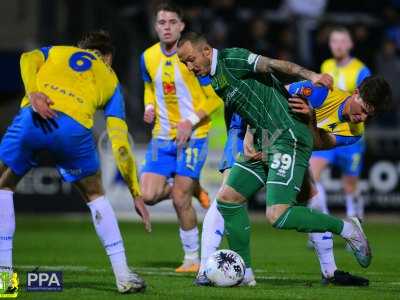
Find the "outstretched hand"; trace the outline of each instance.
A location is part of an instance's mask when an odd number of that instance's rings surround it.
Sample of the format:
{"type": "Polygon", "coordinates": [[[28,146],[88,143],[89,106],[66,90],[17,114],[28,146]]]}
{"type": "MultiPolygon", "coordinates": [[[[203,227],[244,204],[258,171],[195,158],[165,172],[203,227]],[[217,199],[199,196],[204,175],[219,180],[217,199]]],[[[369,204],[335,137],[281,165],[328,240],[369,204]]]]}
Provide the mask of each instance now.
{"type": "Polygon", "coordinates": [[[152,230],[150,215],[148,211],[142,198],[140,197],[138,197],[134,199],[134,203],[135,209],[137,213],[141,218],[144,225],[145,229],[147,232],[151,232],[152,230]]]}

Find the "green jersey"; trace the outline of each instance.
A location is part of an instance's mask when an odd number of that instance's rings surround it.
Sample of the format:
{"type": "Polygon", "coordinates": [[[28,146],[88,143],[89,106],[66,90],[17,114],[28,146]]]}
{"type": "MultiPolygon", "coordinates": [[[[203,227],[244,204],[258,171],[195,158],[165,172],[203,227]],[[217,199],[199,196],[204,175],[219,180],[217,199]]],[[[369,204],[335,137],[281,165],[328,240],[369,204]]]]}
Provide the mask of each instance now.
{"type": "Polygon", "coordinates": [[[282,83],[271,74],[264,74],[256,73],[255,70],[259,56],[245,49],[239,48],[231,48],[220,51],[213,49],[213,56],[211,70],[212,85],[215,91],[224,102],[226,107],[230,110],[237,112],[248,124],[258,132],[268,132],[268,139],[277,134],[290,128],[296,128],[299,122],[298,118],[290,111],[287,99],[289,95],[282,83]]]}

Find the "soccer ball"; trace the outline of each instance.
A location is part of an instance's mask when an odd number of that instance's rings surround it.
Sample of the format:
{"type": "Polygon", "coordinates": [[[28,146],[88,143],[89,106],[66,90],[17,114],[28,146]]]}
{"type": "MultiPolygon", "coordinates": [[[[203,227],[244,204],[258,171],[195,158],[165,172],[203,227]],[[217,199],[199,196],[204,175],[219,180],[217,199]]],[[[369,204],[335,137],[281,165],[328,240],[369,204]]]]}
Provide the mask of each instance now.
{"type": "Polygon", "coordinates": [[[219,250],[212,254],[210,258],[207,261],[205,270],[205,274],[212,284],[217,286],[224,287],[228,287],[237,285],[241,283],[244,277],[245,269],[245,264],[243,260],[240,255],[235,252],[231,250],[223,249],[224,250],[219,250]]]}

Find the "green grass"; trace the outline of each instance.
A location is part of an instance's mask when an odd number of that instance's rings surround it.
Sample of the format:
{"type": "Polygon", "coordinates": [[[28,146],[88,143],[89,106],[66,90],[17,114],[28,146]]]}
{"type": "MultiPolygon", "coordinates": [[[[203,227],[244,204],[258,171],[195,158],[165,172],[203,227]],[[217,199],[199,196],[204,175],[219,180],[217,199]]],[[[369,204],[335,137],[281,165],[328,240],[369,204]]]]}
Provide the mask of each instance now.
{"type": "Polygon", "coordinates": [[[116,291],[114,280],[108,261],[88,217],[84,215],[79,219],[69,219],[56,217],[30,216],[18,216],[17,221],[17,228],[14,245],[14,261],[17,267],[21,283],[21,290],[18,299],[148,299],[270,299],[363,299],[400,299],[400,224],[367,224],[365,228],[372,245],[374,256],[371,266],[365,270],[358,266],[351,254],[345,251],[343,243],[339,240],[335,242],[337,263],[339,268],[367,277],[372,281],[369,288],[324,287],[320,285],[319,266],[313,252],[306,248],[306,235],[293,232],[276,231],[265,223],[255,223],[252,228],[252,250],[258,285],[253,288],[221,288],[193,287],[193,275],[177,275],[172,271],[180,262],[182,255],[176,224],[155,223],[151,234],[146,234],[139,223],[120,223],[129,262],[144,277],[148,284],[146,292],[140,295],[119,295],[116,291]],[[49,266],[54,270],[63,270],[64,280],[64,292],[25,292],[26,271],[31,270],[32,266],[49,266]]]}

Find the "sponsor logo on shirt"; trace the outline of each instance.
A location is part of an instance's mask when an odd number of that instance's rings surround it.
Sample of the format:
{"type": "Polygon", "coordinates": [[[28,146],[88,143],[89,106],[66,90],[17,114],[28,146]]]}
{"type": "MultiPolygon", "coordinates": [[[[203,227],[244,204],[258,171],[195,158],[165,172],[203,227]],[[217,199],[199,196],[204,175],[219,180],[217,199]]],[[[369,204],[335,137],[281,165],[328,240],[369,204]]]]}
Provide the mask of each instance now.
{"type": "Polygon", "coordinates": [[[173,82],[163,82],[163,89],[164,95],[174,95],[176,94],[176,90],[175,83],[173,82]]]}

